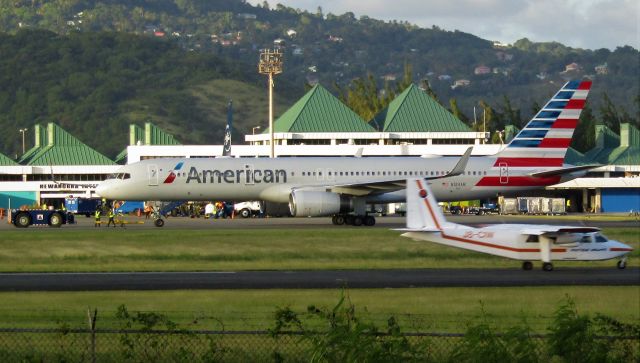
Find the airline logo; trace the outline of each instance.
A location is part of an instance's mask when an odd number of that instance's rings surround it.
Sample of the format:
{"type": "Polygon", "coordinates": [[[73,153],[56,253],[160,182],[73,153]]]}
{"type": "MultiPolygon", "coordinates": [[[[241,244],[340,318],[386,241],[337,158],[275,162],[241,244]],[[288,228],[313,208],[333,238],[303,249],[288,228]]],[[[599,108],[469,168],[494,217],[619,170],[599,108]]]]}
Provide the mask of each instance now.
{"type": "Polygon", "coordinates": [[[549,101],[511,142],[496,161],[494,166],[506,165],[510,167],[562,167],[567,148],[571,145],[573,133],[577,125],[581,111],[584,107],[588,93],[591,87],[591,81],[570,81],[549,101]]]}
{"type": "Polygon", "coordinates": [[[166,184],[171,184],[175,180],[176,176],[175,172],[180,171],[184,163],[182,161],[177,164],[176,165],[170,172],[166,179],[165,179],[163,183],[166,184]]]}
{"type": "Polygon", "coordinates": [[[508,187],[518,187],[545,186],[555,184],[561,180],[561,176],[538,177],[524,176],[509,176],[509,168],[558,168],[563,166],[566,153],[571,143],[573,134],[592,84],[592,81],[569,81],[554,96],[498,155],[493,167],[500,169],[500,176],[485,176],[475,186],[493,187],[497,186],[508,187]]]}

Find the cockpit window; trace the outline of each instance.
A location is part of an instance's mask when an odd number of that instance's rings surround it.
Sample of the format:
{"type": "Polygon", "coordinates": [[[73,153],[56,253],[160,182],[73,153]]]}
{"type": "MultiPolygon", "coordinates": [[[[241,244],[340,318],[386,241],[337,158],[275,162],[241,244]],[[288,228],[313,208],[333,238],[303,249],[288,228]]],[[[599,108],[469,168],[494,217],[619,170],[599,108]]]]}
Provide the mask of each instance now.
{"type": "Polygon", "coordinates": [[[592,239],[591,235],[583,235],[580,241],[580,243],[591,243],[592,241],[592,239]]]}
{"type": "Polygon", "coordinates": [[[595,237],[595,242],[598,243],[603,243],[608,241],[607,238],[600,234],[596,234],[595,237]]]}

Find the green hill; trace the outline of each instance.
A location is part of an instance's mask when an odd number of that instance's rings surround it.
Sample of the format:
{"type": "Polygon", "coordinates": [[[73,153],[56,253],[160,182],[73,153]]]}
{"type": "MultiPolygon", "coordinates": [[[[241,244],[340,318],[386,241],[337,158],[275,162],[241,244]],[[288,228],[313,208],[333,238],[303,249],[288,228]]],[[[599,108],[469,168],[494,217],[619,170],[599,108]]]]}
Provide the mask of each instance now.
{"type": "MultiPolygon", "coordinates": [[[[609,124],[622,117],[640,124],[640,76],[638,72],[639,50],[622,45],[614,50],[574,49],[555,42],[534,43],[524,38],[507,47],[496,47],[489,41],[464,32],[443,30],[436,26],[426,29],[404,22],[386,22],[350,13],[338,15],[304,11],[283,6],[253,6],[241,0],[0,0],[0,33],[0,70],[0,127],[20,128],[44,121],[56,121],[83,140],[109,155],[114,155],[125,145],[99,144],[104,140],[115,140],[126,133],[126,124],[150,118],[185,142],[215,142],[220,139],[227,98],[236,98],[236,124],[238,133],[246,133],[259,123],[266,110],[259,107],[266,94],[264,79],[256,74],[259,49],[273,47],[277,38],[285,57],[284,73],[277,78],[278,99],[290,105],[303,95],[305,84],[319,82],[333,92],[335,83],[344,88],[355,78],[365,78],[370,74],[381,86],[402,78],[405,64],[411,64],[413,81],[419,84],[426,80],[445,107],[455,98],[460,112],[470,118],[481,103],[503,113],[501,121],[491,126],[492,130],[506,123],[519,123],[531,117],[535,105],[544,102],[565,80],[586,77],[595,80],[589,102],[595,118],[609,124]],[[226,79],[241,82],[221,85],[213,81],[226,79]],[[462,86],[455,86],[455,80],[468,80],[462,86]]],[[[13,155],[19,148],[17,137],[11,132],[0,136],[0,151],[13,155]]]]}
{"type": "MultiPolygon", "coordinates": [[[[226,120],[226,103],[230,98],[235,100],[235,127],[238,133],[250,132],[251,127],[265,122],[267,106],[266,87],[259,84],[265,80],[257,74],[245,72],[245,67],[209,54],[187,52],[172,42],[121,33],[84,33],[62,36],[46,31],[25,30],[13,35],[0,34],[0,69],[0,128],[15,132],[3,132],[0,138],[1,151],[12,156],[21,146],[16,134],[18,128],[51,121],[56,122],[83,141],[107,155],[113,156],[123,149],[127,140],[128,124],[152,121],[172,133],[183,143],[221,143],[226,120]]],[[[285,106],[278,104],[275,109],[282,113],[285,106]]],[[[235,140],[242,140],[241,135],[237,134],[235,140]]]]}

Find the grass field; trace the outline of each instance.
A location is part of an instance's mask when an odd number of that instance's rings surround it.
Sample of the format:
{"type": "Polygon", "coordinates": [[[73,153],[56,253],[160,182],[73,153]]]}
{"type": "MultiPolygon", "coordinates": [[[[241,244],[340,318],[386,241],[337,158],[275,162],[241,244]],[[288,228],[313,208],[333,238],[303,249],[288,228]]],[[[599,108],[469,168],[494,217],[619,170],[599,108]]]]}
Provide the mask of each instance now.
{"type": "MultiPolygon", "coordinates": [[[[106,271],[181,271],[307,269],[363,269],[467,267],[472,268],[499,267],[519,268],[520,262],[400,237],[398,232],[384,229],[347,228],[343,229],[300,229],[293,232],[285,229],[215,230],[128,229],[98,230],[76,230],[64,228],[56,231],[37,229],[21,230],[11,229],[3,230],[0,242],[0,272],[106,271]]],[[[640,266],[640,228],[604,229],[608,237],[626,242],[635,249],[630,256],[629,266],[640,266]]],[[[583,266],[614,267],[615,260],[598,262],[555,262],[556,266],[583,266]]]]}
{"type": "MultiPolygon", "coordinates": [[[[122,292],[52,292],[0,293],[0,327],[55,327],[66,324],[72,327],[86,327],[87,308],[97,308],[99,312],[98,328],[119,328],[115,315],[117,307],[122,303],[131,311],[150,311],[161,312],[182,326],[193,329],[228,330],[266,329],[273,326],[276,307],[290,307],[299,314],[305,312],[308,305],[331,308],[337,303],[341,292],[335,289],[322,290],[235,290],[122,292]]],[[[537,287],[515,288],[427,288],[405,289],[355,289],[346,291],[357,310],[358,316],[374,321],[381,327],[391,315],[400,319],[404,331],[444,331],[463,332],[467,324],[477,319],[484,309],[489,321],[499,327],[517,326],[524,320],[537,332],[545,332],[555,311],[568,295],[575,301],[580,313],[608,315],[628,323],[640,323],[638,304],[640,300],[640,289],[636,287],[537,287]]]]}

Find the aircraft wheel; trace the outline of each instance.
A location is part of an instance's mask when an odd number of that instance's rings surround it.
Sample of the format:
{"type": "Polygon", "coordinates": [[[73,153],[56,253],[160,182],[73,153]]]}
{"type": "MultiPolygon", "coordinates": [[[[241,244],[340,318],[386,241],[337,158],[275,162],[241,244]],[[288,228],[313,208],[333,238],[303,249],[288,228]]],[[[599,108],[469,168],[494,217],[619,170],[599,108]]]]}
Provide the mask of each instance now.
{"type": "Polygon", "coordinates": [[[49,226],[51,227],[58,228],[62,226],[63,220],[62,215],[56,212],[57,213],[52,213],[49,219],[49,226]]]}
{"type": "Polygon", "coordinates": [[[345,224],[345,217],[342,215],[336,215],[335,218],[335,224],[337,225],[341,225],[345,224]]]}
{"type": "Polygon", "coordinates": [[[15,223],[16,227],[22,228],[26,228],[30,225],[31,221],[31,218],[29,214],[25,212],[23,212],[18,214],[15,218],[14,225],[15,223]]]}
{"type": "Polygon", "coordinates": [[[363,223],[363,218],[360,216],[355,216],[353,219],[353,226],[361,226],[363,223]]]}
{"type": "Polygon", "coordinates": [[[532,270],[533,266],[533,263],[530,261],[524,261],[522,265],[522,269],[527,271],[532,270]]]}
{"type": "Polygon", "coordinates": [[[626,262],[625,260],[621,260],[617,262],[617,268],[620,269],[625,269],[626,267],[626,262]]]}
{"type": "Polygon", "coordinates": [[[164,221],[163,219],[159,218],[154,221],[154,225],[157,227],[163,227],[165,222],[164,221]]]}
{"type": "Polygon", "coordinates": [[[543,263],[543,267],[542,265],[544,271],[552,271],[553,269],[553,264],[549,262],[547,262],[543,263]]]}
{"type": "Polygon", "coordinates": [[[354,220],[354,216],[350,215],[346,215],[345,218],[345,225],[353,225],[354,220]]]}
{"type": "Polygon", "coordinates": [[[375,224],[375,217],[371,216],[365,216],[364,219],[364,225],[367,226],[374,226],[375,224]]]}
{"type": "Polygon", "coordinates": [[[336,216],[334,215],[331,220],[332,220],[332,223],[333,225],[337,225],[336,218],[336,216]]]}

